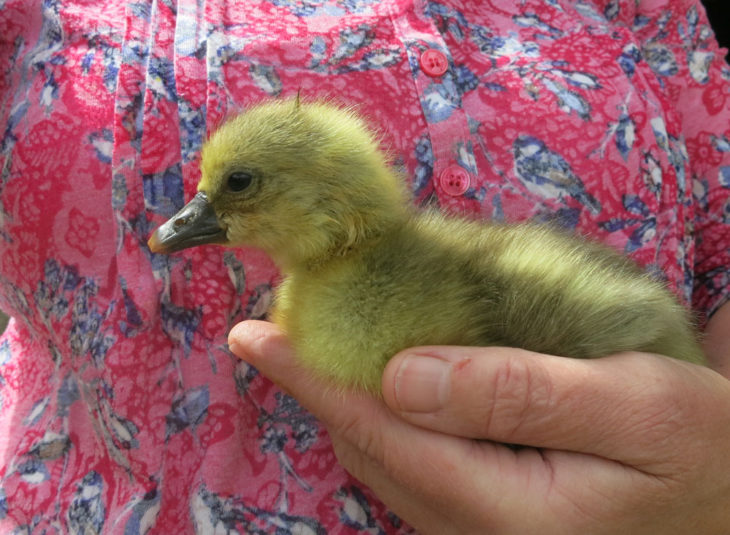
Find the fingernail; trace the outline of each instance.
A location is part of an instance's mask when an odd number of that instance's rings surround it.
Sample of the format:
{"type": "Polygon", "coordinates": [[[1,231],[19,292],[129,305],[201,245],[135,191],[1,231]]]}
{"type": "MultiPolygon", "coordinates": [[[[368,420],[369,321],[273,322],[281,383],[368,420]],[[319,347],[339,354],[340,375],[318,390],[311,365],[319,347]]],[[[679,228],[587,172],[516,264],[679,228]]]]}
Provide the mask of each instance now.
{"type": "Polygon", "coordinates": [[[240,343],[240,339],[245,337],[249,334],[249,330],[245,322],[235,325],[228,334],[228,346],[230,351],[240,358],[248,361],[246,347],[240,343]]]}
{"type": "Polygon", "coordinates": [[[407,355],[401,364],[396,374],[394,387],[396,401],[403,412],[434,412],[444,407],[450,394],[450,385],[451,363],[440,359],[422,355],[407,355]]]}

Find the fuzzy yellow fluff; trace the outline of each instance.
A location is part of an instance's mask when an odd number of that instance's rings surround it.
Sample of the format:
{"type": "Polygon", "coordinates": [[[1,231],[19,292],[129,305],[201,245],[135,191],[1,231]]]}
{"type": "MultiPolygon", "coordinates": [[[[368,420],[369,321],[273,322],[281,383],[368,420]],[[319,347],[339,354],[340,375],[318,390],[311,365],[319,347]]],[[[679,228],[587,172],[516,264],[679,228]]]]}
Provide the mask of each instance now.
{"type": "Polygon", "coordinates": [[[353,110],[327,103],[284,99],[259,104],[223,125],[203,147],[198,199],[155,232],[149,243],[154,251],[167,252],[206,242],[260,247],[275,260],[285,277],[276,295],[273,319],[285,330],[302,362],[319,375],[332,379],[337,385],[379,392],[382,370],[390,357],[407,346],[439,344],[519,347],[543,353],[578,358],[593,358],[629,350],[648,351],[702,364],[704,357],[688,314],[669,291],[625,257],[604,246],[541,225],[476,222],[413,209],[400,177],[389,167],[375,134],[353,110]],[[207,222],[196,230],[204,212],[207,222]]]}

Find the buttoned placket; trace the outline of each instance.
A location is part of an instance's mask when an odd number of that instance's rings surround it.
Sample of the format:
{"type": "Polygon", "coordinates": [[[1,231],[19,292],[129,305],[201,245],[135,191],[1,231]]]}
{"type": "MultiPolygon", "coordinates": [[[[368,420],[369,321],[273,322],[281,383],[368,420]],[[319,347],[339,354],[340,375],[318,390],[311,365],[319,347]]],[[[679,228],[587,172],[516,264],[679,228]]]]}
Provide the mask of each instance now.
{"type": "Polygon", "coordinates": [[[476,182],[477,171],[468,119],[461,105],[461,95],[455,82],[454,65],[447,46],[431,18],[427,15],[424,3],[417,1],[396,13],[394,6],[392,18],[397,34],[405,45],[415,85],[427,124],[433,158],[430,188],[422,189],[420,202],[435,192],[442,206],[460,205],[464,196],[473,193],[476,182]]]}

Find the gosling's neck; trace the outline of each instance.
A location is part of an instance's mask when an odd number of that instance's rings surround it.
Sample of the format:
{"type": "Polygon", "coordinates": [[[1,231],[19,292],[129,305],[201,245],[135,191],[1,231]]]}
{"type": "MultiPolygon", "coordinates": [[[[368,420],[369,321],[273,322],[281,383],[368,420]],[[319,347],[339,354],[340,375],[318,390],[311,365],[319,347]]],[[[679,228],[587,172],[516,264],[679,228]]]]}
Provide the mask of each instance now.
{"type": "Polygon", "coordinates": [[[385,176],[371,176],[367,188],[356,188],[357,191],[347,192],[338,199],[333,199],[326,212],[322,213],[315,228],[303,229],[299,235],[291,237],[289,245],[269,253],[283,274],[316,271],[334,260],[356,254],[365,248],[372,246],[385,236],[403,226],[412,215],[412,208],[399,178],[389,170],[384,170],[385,176]]]}

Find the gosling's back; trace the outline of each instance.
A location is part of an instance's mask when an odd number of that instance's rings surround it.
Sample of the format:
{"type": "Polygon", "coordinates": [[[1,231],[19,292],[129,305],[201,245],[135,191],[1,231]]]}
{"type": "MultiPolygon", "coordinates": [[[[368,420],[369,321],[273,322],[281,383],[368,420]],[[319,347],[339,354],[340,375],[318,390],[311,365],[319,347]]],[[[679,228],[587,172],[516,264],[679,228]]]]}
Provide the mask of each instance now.
{"type": "Polygon", "coordinates": [[[629,350],[654,352],[699,363],[704,359],[685,311],[660,282],[652,280],[631,261],[601,245],[585,241],[548,228],[534,225],[494,225],[447,218],[435,213],[412,215],[408,220],[359,248],[318,267],[292,271],[278,291],[275,320],[283,325],[303,361],[319,373],[333,378],[339,385],[355,385],[371,391],[379,390],[381,373],[389,357],[410,346],[437,344],[483,346],[494,345],[519,347],[543,353],[579,358],[593,358],[629,350]]]}

